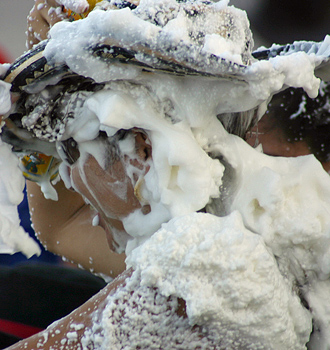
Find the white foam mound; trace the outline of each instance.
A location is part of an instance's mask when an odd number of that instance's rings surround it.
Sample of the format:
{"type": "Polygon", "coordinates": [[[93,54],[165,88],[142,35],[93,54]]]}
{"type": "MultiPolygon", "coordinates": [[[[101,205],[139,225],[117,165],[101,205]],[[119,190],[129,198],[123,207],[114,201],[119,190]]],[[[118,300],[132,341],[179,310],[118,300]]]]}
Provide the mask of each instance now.
{"type": "Polygon", "coordinates": [[[282,276],[273,255],[267,248],[262,238],[246,229],[238,212],[234,212],[224,219],[208,214],[195,213],[172,220],[166,224],[141,247],[134,250],[128,261],[141,275],[142,285],[156,286],[164,296],[174,295],[183,298],[186,302],[188,316],[191,323],[206,326],[208,330],[219,342],[224,338],[228,344],[238,342],[242,337],[251,338],[251,346],[261,343],[268,349],[302,349],[309,338],[311,330],[311,315],[301,304],[297,296],[291,293],[291,286],[282,276]]]}
{"type": "Polygon", "coordinates": [[[0,141],[0,253],[12,254],[16,252],[23,252],[28,258],[35,254],[40,255],[40,249],[38,245],[24,230],[20,225],[17,209],[17,205],[20,204],[23,199],[24,179],[22,173],[18,167],[18,159],[12,152],[10,146],[0,141]]]}

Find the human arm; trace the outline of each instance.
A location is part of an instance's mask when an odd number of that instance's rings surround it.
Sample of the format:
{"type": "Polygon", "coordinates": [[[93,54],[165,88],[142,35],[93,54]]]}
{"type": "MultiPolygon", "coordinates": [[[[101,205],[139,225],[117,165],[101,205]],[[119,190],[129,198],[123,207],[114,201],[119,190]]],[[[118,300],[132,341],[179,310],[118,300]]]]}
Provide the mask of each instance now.
{"type": "Polygon", "coordinates": [[[58,201],[45,199],[40,189],[39,185],[27,180],[27,186],[28,198],[32,221],[37,236],[46,249],[56,254],[63,256],[67,259],[87,269],[97,273],[102,273],[112,277],[115,277],[125,269],[125,258],[124,254],[118,254],[110,251],[103,229],[99,227],[92,226],[93,213],[89,207],[84,202],[81,196],[77,193],[66,189],[62,181],[55,185],[58,195],[58,201]]]}
{"type": "MultiPolygon", "coordinates": [[[[59,201],[54,201],[45,199],[38,185],[32,182],[28,181],[27,186],[31,214],[34,227],[38,237],[42,243],[48,250],[84,267],[85,269],[115,277],[125,269],[124,260],[125,256],[114,253],[109,250],[107,241],[103,231],[100,227],[93,227],[91,223],[94,215],[87,205],[85,204],[80,195],[72,191],[67,190],[62,182],[56,184],[56,189],[59,195],[59,201]]],[[[69,4],[72,8],[77,2],[71,1],[57,0],[36,0],[35,4],[28,17],[28,47],[31,47],[41,40],[46,39],[49,28],[59,21],[67,18],[60,4],[69,4]]]]}
{"type": "Polygon", "coordinates": [[[29,15],[27,18],[27,25],[28,29],[27,34],[27,48],[30,49],[34,45],[47,38],[49,29],[56,23],[65,19],[74,20],[84,18],[88,13],[88,12],[94,8],[95,4],[102,0],[82,0],[78,1],[72,0],[35,0],[35,4],[31,10],[29,15]]]}
{"type": "Polygon", "coordinates": [[[199,349],[201,345],[209,344],[211,349],[215,348],[214,344],[201,331],[199,327],[190,325],[185,312],[185,305],[184,301],[175,297],[165,297],[159,294],[157,289],[138,285],[132,270],[128,270],[83,305],[69,315],[49,326],[45,331],[41,332],[10,347],[9,350],[24,349],[59,349],[63,350],[109,348],[109,349],[128,348],[133,349],[137,348],[146,349],[150,348],[167,349],[199,349]]]}
{"type": "Polygon", "coordinates": [[[56,23],[68,17],[63,11],[63,7],[55,0],[36,0],[34,5],[29,14],[27,18],[27,48],[30,49],[34,45],[47,38],[48,32],[51,27],[56,23]]]}
{"type": "Polygon", "coordinates": [[[106,300],[109,295],[115,292],[118,287],[124,285],[126,278],[131,275],[131,271],[129,269],[98,293],[82,305],[67,316],[51,324],[47,329],[17,343],[7,349],[13,350],[20,349],[37,349],[41,348],[46,349],[72,349],[81,349],[80,342],[85,332],[91,329],[94,321],[97,319],[97,315],[96,311],[102,311],[106,305],[106,300]],[[63,345],[63,340],[70,336],[75,331],[77,335],[77,340],[73,345],[71,341],[63,345]],[[76,325],[82,325],[85,327],[78,329],[73,327],[76,325]]]}

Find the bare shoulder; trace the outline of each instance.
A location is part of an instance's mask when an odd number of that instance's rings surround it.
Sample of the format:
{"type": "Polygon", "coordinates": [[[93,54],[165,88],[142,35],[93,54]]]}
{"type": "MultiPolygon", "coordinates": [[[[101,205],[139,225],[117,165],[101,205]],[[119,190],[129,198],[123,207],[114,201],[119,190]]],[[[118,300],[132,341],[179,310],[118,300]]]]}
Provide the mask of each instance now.
{"type": "MultiPolygon", "coordinates": [[[[185,302],[181,299],[174,296],[164,296],[155,288],[142,285],[139,275],[131,270],[127,270],[87,302],[66,317],[50,325],[46,330],[16,344],[9,350],[23,349],[82,350],[124,349],[191,350],[199,349],[200,350],[233,349],[224,337],[219,342],[219,337],[214,338],[207,328],[191,324],[185,312],[185,302]]],[[[246,339],[236,339],[239,349],[262,349],[259,347],[249,347],[246,339]]]]}
{"type": "Polygon", "coordinates": [[[127,270],[87,302],[64,318],[55,322],[44,331],[35,335],[12,346],[9,350],[20,349],[50,349],[54,350],[123,349],[216,349],[209,340],[201,335],[199,328],[190,326],[184,310],[184,302],[176,297],[163,296],[154,288],[146,286],[141,286],[139,277],[131,270],[127,270]]]}
{"type": "Polygon", "coordinates": [[[187,315],[185,301],[175,296],[163,295],[160,290],[146,285],[142,285],[139,273],[131,270],[125,278],[125,282],[118,285],[115,292],[108,295],[104,309],[93,321],[93,332],[85,333],[82,342],[86,348],[103,349],[146,349],[169,350],[203,350],[229,350],[238,349],[242,350],[273,349],[266,345],[252,334],[248,334],[241,329],[228,326],[225,322],[215,328],[205,319],[203,325],[193,324],[187,315]],[[220,332],[218,327],[223,328],[220,332]]]}
{"type": "Polygon", "coordinates": [[[183,300],[174,296],[164,296],[157,289],[147,286],[141,285],[139,276],[133,272],[122,284],[118,286],[115,293],[110,293],[107,298],[107,302],[104,309],[101,314],[95,315],[93,322],[93,331],[85,333],[82,342],[87,348],[112,349],[212,349],[217,348],[213,342],[204,334],[202,333],[201,328],[190,324],[185,312],[185,304],[183,300]]]}
{"type": "MultiPolygon", "coordinates": [[[[8,350],[27,350],[31,349],[74,350],[80,350],[87,349],[86,343],[88,335],[92,341],[94,338],[95,345],[90,348],[96,349],[99,328],[98,326],[102,320],[102,315],[106,307],[109,302],[108,297],[115,294],[117,289],[125,285],[127,279],[133,271],[127,270],[118,277],[85,303],[65,317],[53,323],[45,330],[19,342],[11,346],[8,350]]],[[[87,342],[89,344],[93,343],[87,342]]]]}

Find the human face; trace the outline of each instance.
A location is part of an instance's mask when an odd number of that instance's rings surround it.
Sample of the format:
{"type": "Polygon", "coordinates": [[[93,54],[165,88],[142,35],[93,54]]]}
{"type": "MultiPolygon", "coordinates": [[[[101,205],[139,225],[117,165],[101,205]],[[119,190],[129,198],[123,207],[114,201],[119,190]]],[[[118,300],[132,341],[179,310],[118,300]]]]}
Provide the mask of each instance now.
{"type": "Polygon", "coordinates": [[[263,152],[268,155],[274,156],[291,157],[295,157],[303,155],[311,154],[307,144],[304,140],[300,140],[292,142],[289,142],[280,127],[272,124],[269,120],[268,116],[266,114],[251,131],[247,135],[246,142],[252,146],[257,146],[255,145],[261,144],[263,148],[263,152]]]}
{"type": "MultiPolygon", "coordinates": [[[[251,131],[247,133],[246,140],[248,144],[254,147],[259,144],[261,144],[263,148],[264,153],[271,156],[294,157],[311,154],[312,153],[305,140],[300,140],[292,142],[288,141],[282,129],[273,122],[270,121],[270,117],[266,114],[251,131]]],[[[330,161],[326,162],[321,163],[325,171],[330,174],[330,161]]]]}
{"type": "Polygon", "coordinates": [[[120,242],[127,235],[122,224],[122,219],[137,210],[141,210],[143,214],[147,214],[150,210],[150,206],[141,204],[136,195],[136,185],[148,171],[150,167],[151,155],[151,147],[148,141],[145,133],[135,130],[131,130],[113,140],[103,139],[93,141],[89,146],[92,149],[95,145],[98,149],[102,148],[106,158],[105,164],[101,165],[97,159],[97,155],[88,152],[88,147],[86,147],[87,153],[80,156],[80,160],[73,163],[70,167],[70,175],[73,188],[83,196],[86,201],[94,208],[96,214],[99,218],[99,225],[105,230],[111,249],[114,249],[114,243],[121,243],[113,241],[115,235],[120,242]]]}

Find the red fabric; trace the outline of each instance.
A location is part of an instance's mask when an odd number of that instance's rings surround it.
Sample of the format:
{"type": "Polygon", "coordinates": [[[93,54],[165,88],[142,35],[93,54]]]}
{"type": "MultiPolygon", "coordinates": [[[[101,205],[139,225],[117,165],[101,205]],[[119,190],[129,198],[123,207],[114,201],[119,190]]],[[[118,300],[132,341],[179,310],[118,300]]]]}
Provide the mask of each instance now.
{"type": "Polygon", "coordinates": [[[42,328],[31,326],[16,322],[0,319],[0,331],[4,333],[12,335],[22,339],[27,338],[43,330],[42,328]]]}
{"type": "Polygon", "coordinates": [[[7,63],[11,63],[12,60],[10,59],[9,54],[8,55],[6,51],[0,44],[0,64],[7,63]]]}

